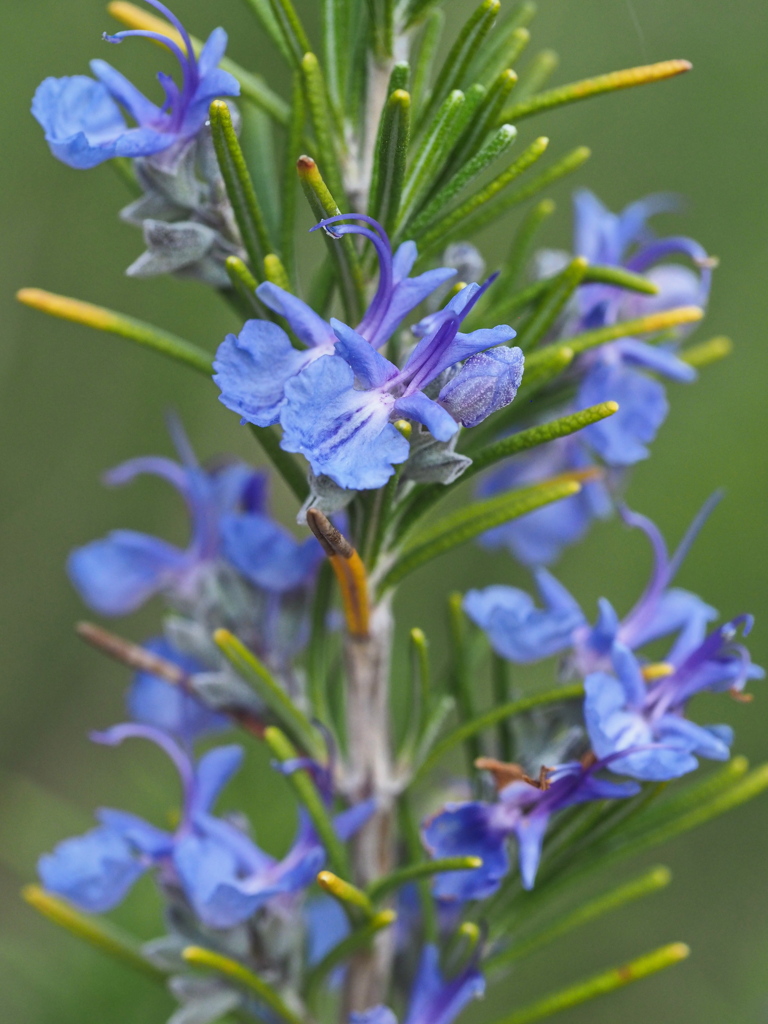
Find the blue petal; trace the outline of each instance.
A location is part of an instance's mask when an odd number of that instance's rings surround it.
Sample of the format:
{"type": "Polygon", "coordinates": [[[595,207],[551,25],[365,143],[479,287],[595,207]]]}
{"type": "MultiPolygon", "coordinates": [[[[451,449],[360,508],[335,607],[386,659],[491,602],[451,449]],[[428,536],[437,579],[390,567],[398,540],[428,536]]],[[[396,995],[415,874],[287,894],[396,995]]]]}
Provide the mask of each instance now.
{"type": "Polygon", "coordinates": [[[335,349],[336,354],[345,359],[353,369],[355,376],[365,388],[380,387],[399,373],[397,367],[378,353],[370,343],[341,321],[332,318],[331,323],[338,342],[335,349]]]}
{"type": "Polygon", "coordinates": [[[397,415],[414,420],[423,424],[438,441],[446,442],[454,435],[459,428],[457,423],[451,414],[429,398],[422,392],[416,392],[410,395],[399,398],[395,403],[394,410],[397,415]]]}
{"type": "Polygon", "coordinates": [[[616,349],[627,364],[640,367],[654,373],[662,374],[672,380],[685,383],[693,381],[698,377],[695,369],[684,362],[672,351],[658,345],[653,345],[630,338],[622,340],[616,344],[616,349]]]}
{"type": "Polygon", "coordinates": [[[336,337],[329,323],[324,320],[308,305],[287,291],[267,281],[257,288],[257,295],[265,305],[285,318],[297,338],[308,347],[319,348],[329,353],[333,351],[336,341],[336,337]]]}
{"type": "Polygon", "coordinates": [[[227,33],[223,28],[217,27],[212,32],[203,46],[197,58],[198,69],[201,76],[204,77],[218,68],[220,62],[225,54],[228,41],[227,33]]]}
{"type": "Polygon", "coordinates": [[[244,755],[244,749],[238,745],[233,744],[212,749],[202,756],[198,762],[195,772],[194,813],[198,814],[209,811],[228,782],[240,768],[244,755]]]}
{"type": "Polygon", "coordinates": [[[390,1008],[380,1005],[362,1012],[352,1012],[349,1017],[349,1024],[398,1024],[396,1016],[390,1008]]]}
{"type": "Polygon", "coordinates": [[[169,833],[157,828],[136,815],[123,811],[107,808],[100,808],[97,812],[97,818],[102,825],[128,842],[133,849],[155,860],[169,855],[173,848],[173,836],[169,833]]]}
{"type": "Polygon", "coordinates": [[[523,888],[530,891],[534,886],[535,880],[541,856],[544,836],[549,822],[549,815],[544,814],[532,813],[521,819],[515,831],[518,844],[518,855],[520,872],[523,888]]]}
{"type": "Polygon", "coordinates": [[[246,420],[260,426],[269,426],[277,422],[285,397],[285,384],[314,358],[314,353],[300,352],[292,346],[286,333],[277,325],[269,321],[248,320],[238,336],[230,334],[218,348],[214,362],[214,381],[221,391],[220,400],[226,407],[238,413],[246,420]]]}
{"type": "Polygon", "coordinates": [[[333,820],[334,828],[339,838],[345,842],[352,838],[359,829],[370,819],[376,808],[376,802],[372,798],[359,803],[351,808],[336,815],[333,820]]]}
{"type": "Polygon", "coordinates": [[[668,714],[663,716],[658,723],[657,736],[660,743],[673,745],[681,748],[692,754],[716,760],[728,760],[730,756],[730,746],[733,740],[733,732],[727,726],[723,727],[726,731],[719,735],[710,728],[701,726],[680,716],[668,714]]]}
{"type": "Polygon", "coordinates": [[[172,139],[150,129],[129,129],[119,108],[102,84],[86,76],[74,76],[67,78],[46,78],[38,88],[33,99],[32,112],[45,131],[45,136],[53,155],[75,169],[89,169],[116,156],[128,156],[133,157],[151,155],[167,147],[172,139]]]}
{"type": "Polygon", "coordinates": [[[220,929],[230,929],[247,920],[271,895],[270,890],[255,885],[247,886],[247,880],[240,879],[238,861],[231,850],[211,839],[191,835],[178,842],[174,853],[174,862],[184,890],[200,920],[208,927],[220,929]]]}
{"type": "Polygon", "coordinates": [[[520,349],[502,346],[471,356],[458,373],[440,392],[439,398],[456,420],[469,428],[476,426],[491,414],[512,402],[516,395],[523,375],[524,356],[520,349]]]}
{"type": "Polygon", "coordinates": [[[224,553],[229,561],[253,584],[272,593],[280,594],[292,590],[309,582],[323,556],[322,550],[313,537],[299,543],[285,529],[263,514],[223,515],[220,524],[224,553]]]}
{"type": "Polygon", "coordinates": [[[350,932],[349,918],[339,902],[331,896],[325,895],[310,900],[304,905],[303,914],[306,925],[307,960],[308,966],[313,966],[340,943],[350,932]]]}
{"type": "Polygon", "coordinates": [[[163,541],[134,531],[120,530],[71,552],[67,564],[68,572],[71,580],[85,602],[101,615],[118,616],[134,611],[153,595],[175,583],[190,565],[186,553],[163,541]]]}
{"type": "Polygon", "coordinates": [[[342,358],[329,356],[317,360],[285,385],[287,402],[280,415],[284,433],[281,445],[286,451],[300,453],[307,458],[315,473],[327,475],[341,487],[352,489],[371,489],[383,486],[394,471],[393,464],[405,461],[409,453],[409,443],[388,420],[395,401],[389,394],[379,391],[354,391],[354,372],[342,358]]]}
{"type": "MultiPolygon", "coordinates": [[[[484,980],[472,961],[454,978],[445,979],[440,969],[440,957],[438,948],[432,943],[424,947],[411,992],[405,1024],[451,1024],[471,1000],[481,997],[486,989],[484,980]]],[[[375,1024],[387,1024],[385,1019],[375,1024]]]]}
{"type": "Polygon", "coordinates": [[[483,862],[481,867],[462,871],[442,872],[435,876],[433,891],[437,899],[462,902],[473,899],[483,899],[494,893],[509,869],[509,859],[506,848],[506,834],[495,826],[492,806],[478,802],[469,802],[462,804],[448,804],[442,812],[426,822],[422,829],[424,842],[434,860],[455,856],[479,856],[483,862]]]}
{"type": "Polygon", "coordinates": [[[135,856],[128,842],[119,835],[107,828],[98,828],[80,837],[71,838],[60,843],[51,854],[42,855],[38,863],[38,869],[43,885],[48,891],[65,898],[84,910],[94,913],[104,913],[119,904],[145,869],[135,856]]]}
{"type": "MultiPolygon", "coordinates": [[[[136,721],[157,727],[178,737],[187,742],[192,742],[203,734],[227,728],[230,723],[226,716],[213,712],[198,699],[178,685],[174,685],[149,672],[141,671],[135,674],[126,698],[129,715],[136,721]]],[[[207,670],[195,659],[180,652],[163,637],[151,639],[142,646],[149,651],[177,665],[189,676],[207,670]]]]}
{"type": "Polygon", "coordinates": [[[464,607],[469,617],[488,632],[490,641],[496,652],[514,663],[530,663],[556,654],[571,646],[574,630],[585,621],[579,608],[544,611],[537,609],[528,595],[514,587],[494,586],[481,591],[470,591],[465,598],[464,607]]]}
{"type": "Polygon", "coordinates": [[[652,441],[667,414],[668,404],[664,388],[660,383],[637,371],[610,365],[598,365],[590,370],[583,382],[578,397],[579,404],[586,407],[609,400],[617,401],[620,409],[615,415],[587,427],[580,433],[608,464],[614,466],[630,465],[647,457],[649,453],[646,445],[652,441]]]}
{"type": "Polygon", "coordinates": [[[591,191],[582,188],[575,191],[573,196],[575,229],[574,248],[575,254],[586,258],[592,263],[614,265],[619,264],[622,253],[622,243],[617,216],[609,211],[591,191]]]}
{"type": "Polygon", "coordinates": [[[104,60],[96,59],[90,62],[90,66],[93,73],[113,98],[127,110],[138,124],[150,127],[161,123],[162,117],[160,109],[123,75],[104,60]]]}

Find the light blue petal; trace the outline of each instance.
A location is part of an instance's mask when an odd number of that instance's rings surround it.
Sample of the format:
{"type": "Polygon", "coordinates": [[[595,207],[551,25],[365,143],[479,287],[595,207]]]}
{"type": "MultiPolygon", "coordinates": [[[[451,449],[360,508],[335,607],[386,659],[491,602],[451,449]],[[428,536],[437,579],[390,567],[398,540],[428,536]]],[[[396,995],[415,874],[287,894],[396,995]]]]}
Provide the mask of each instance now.
{"type": "Polygon", "coordinates": [[[253,584],[272,593],[280,594],[292,590],[309,582],[323,556],[322,549],[313,537],[299,543],[285,529],[265,515],[243,514],[223,516],[220,523],[224,555],[253,584]]]}
{"type": "Polygon", "coordinates": [[[107,90],[111,96],[127,110],[138,124],[149,127],[157,127],[162,121],[163,116],[159,108],[152,102],[135,86],[127,78],[105,61],[99,59],[95,59],[90,62],[91,71],[107,90]]]}
{"type": "Polygon", "coordinates": [[[380,387],[398,374],[398,368],[378,353],[370,343],[341,321],[332,318],[331,324],[338,341],[334,352],[346,360],[352,368],[357,379],[366,388],[380,387]]]}
{"type": "Polygon", "coordinates": [[[540,862],[544,837],[549,821],[549,815],[541,813],[532,813],[522,818],[515,831],[518,844],[518,856],[521,880],[524,889],[529,890],[533,889],[538,868],[540,862]]]}
{"type": "Polygon", "coordinates": [[[671,350],[658,345],[652,345],[632,338],[622,340],[616,344],[616,349],[621,355],[623,360],[627,363],[665,376],[672,380],[685,383],[694,381],[698,376],[696,370],[684,362],[671,350]]]}
{"type": "Polygon", "coordinates": [[[145,869],[135,856],[129,844],[124,838],[107,828],[98,828],[79,837],[68,839],[59,844],[51,854],[42,855],[38,863],[38,871],[44,887],[50,892],[63,897],[80,908],[92,913],[103,913],[118,905],[145,869]]]}
{"type": "Polygon", "coordinates": [[[187,554],[159,539],[129,530],[120,530],[71,552],[66,565],[71,580],[85,602],[96,611],[107,616],[119,616],[135,611],[153,595],[177,583],[189,566],[187,554]]]}
{"type": "Polygon", "coordinates": [[[173,847],[173,836],[169,833],[157,828],[139,817],[128,812],[101,807],[97,812],[97,817],[100,823],[112,832],[119,835],[129,843],[131,847],[155,860],[169,855],[173,847]]]}
{"type": "Polygon", "coordinates": [[[260,426],[269,426],[277,422],[285,397],[285,384],[315,357],[314,353],[299,351],[292,346],[286,333],[277,325],[269,321],[248,320],[238,336],[228,335],[217,351],[213,366],[215,371],[214,380],[221,392],[220,401],[228,408],[238,413],[246,420],[260,426]]]}
{"type": "Polygon", "coordinates": [[[423,424],[438,441],[446,442],[456,433],[459,428],[458,424],[448,411],[429,398],[422,392],[417,392],[398,399],[395,403],[394,410],[397,415],[406,418],[415,420],[423,424]]]}
{"type": "MultiPolygon", "coordinates": [[[[404,1024],[451,1024],[470,1001],[483,995],[485,990],[485,982],[472,960],[456,975],[449,979],[444,978],[440,966],[440,954],[436,945],[430,943],[424,946],[416,976],[411,991],[408,1010],[404,1024]]],[[[388,1024],[386,1017],[380,1019],[374,1024],[388,1024]]]]}
{"type": "Polygon", "coordinates": [[[509,869],[509,859],[506,848],[506,834],[496,826],[492,807],[479,801],[460,804],[448,804],[443,811],[426,822],[422,828],[423,841],[434,860],[456,856],[479,856],[483,862],[479,868],[460,871],[442,872],[435,876],[433,891],[436,898],[451,902],[464,902],[468,900],[486,898],[494,893],[509,869]]]}
{"type": "Polygon", "coordinates": [[[647,457],[649,453],[647,446],[655,437],[668,412],[668,404],[664,388],[660,383],[635,370],[611,365],[597,365],[591,369],[583,381],[578,398],[579,405],[584,407],[610,400],[618,402],[619,410],[615,415],[585,428],[580,434],[592,446],[608,465],[616,466],[630,465],[647,457]]]}
{"type": "Polygon", "coordinates": [[[393,464],[405,461],[409,453],[409,443],[389,421],[395,399],[383,391],[355,391],[353,370],[342,358],[329,356],[317,360],[286,384],[287,401],[280,415],[284,433],[281,445],[285,451],[304,454],[315,473],[329,476],[339,486],[350,489],[369,489],[383,486],[394,471],[393,464]]]}
{"type": "Polygon", "coordinates": [[[269,282],[264,282],[257,289],[257,295],[266,306],[286,319],[291,329],[299,340],[309,347],[321,348],[329,353],[333,351],[336,341],[336,337],[329,323],[322,319],[311,307],[282,288],[269,282]]]}
{"type": "Polygon", "coordinates": [[[227,746],[215,748],[205,753],[198,762],[195,771],[194,813],[199,814],[210,810],[225,786],[242,765],[244,750],[238,745],[233,744],[227,746]]]}

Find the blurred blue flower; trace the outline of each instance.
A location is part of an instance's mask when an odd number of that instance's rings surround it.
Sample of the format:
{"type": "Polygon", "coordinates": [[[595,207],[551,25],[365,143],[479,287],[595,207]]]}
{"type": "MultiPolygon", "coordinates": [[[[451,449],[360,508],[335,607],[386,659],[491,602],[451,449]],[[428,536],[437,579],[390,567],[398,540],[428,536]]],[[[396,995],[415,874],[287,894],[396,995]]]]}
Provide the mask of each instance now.
{"type": "MultiPolygon", "coordinates": [[[[127,708],[132,719],[141,724],[152,726],[169,734],[183,744],[188,746],[201,736],[228,728],[231,724],[227,716],[214,712],[199,699],[179,685],[175,685],[148,671],[138,671],[134,676],[126,697],[127,708]]],[[[208,667],[192,657],[180,651],[163,636],[151,639],[143,645],[146,650],[176,665],[188,676],[208,671],[208,667]]]]}
{"type": "Polygon", "coordinates": [[[197,58],[184,26],[160,0],[146,0],[165,16],[181,37],[182,46],[168,36],[151,31],[130,30],[103,37],[116,44],[129,37],[140,36],[157,41],[173,53],[179,63],[182,76],[181,88],[168,74],[157,73],[166,96],[161,108],[148,99],[124,76],[101,59],[92,61],[90,67],[97,79],[82,75],[44,79],[33,97],[32,113],[42,127],[53,155],[73,168],[88,169],[115,157],[137,158],[164,152],[164,161],[171,166],[187,142],[195,137],[206,122],[210,103],[217,97],[239,95],[240,87],[234,76],[218,67],[227,46],[227,36],[222,28],[214,29],[197,58]],[[137,124],[129,128],[123,108],[137,124]]]}
{"type": "MultiPolygon", "coordinates": [[[[221,390],[220,401],[247,421],[263,427],[277,423],[284,403],[286,383],[320,357],[334,353],[337,342],[335,330],[305,303],[277,285],[267,282],[258,286],[257,295],[264,304],[284,318],[303,348],[294,348],[284,329],[268,320],[248,320],[239,335],[229,334],[216,353],[214,380],[221,390]]],[[[379,279],[376,293],[355,332],[376,350],[388,341],[408,314],[433,292],[457,273],[449,267],[430,270],[414,278],[408,277],[418,255],[414,242],[404,242],[393,255],[387,234],[377,221],[362,215],[343,215],[324,220],[313,229],[324,228],[334,237],[356,233],[370,240],[376,251],[379,263],[379,279]],[[364,225],[340,223],[352,216],[364,225]]]]}
{"type": "MultiPolygon", "coordinates": [[[[194,764],[187,753],[167,734],[151,726],[125,723],[93,736],[96,741],[112,746],[133,737],[151,740],[169,756],[181,778],[183,800],[180,822],[174,833],[166,832],[127,812],[105,809],[98,811],[100,827],[82,837],[64,841],[51,853],[40,858],[39,871],[44,887],[88,911],[103,912],[119,904],[142,872],[155,868],[160,883],[180,887],[202,923],[214,929],[228,929],[248,919],[257,909],[276,896],[308,888],[325,862],[325,852],[308,819],[302,811],[297,837],[287,855],[279,861],[260,850],[247,834],[226,818],[215,817],[211,810],[222,789],[242,763],[243,749],[235,745],[211,749],[194,764]]],[[[371,813],[371,807],[363,803],[335,817],[334,822],[339,838],[347,840],[371,813]]]]}
{"type": "MultiPolygon", "coordinates": [[[[474,962],[470,962],[464,969],[451,979],[446,980],[440,971],[439,952],[436,946],[429,944],[424,947],[415,979],[412,987],[404,1024],[451,1024],[469,1002],[482,996],[485,990],[485,981],[474,962]]],[[[350,1024],[397,1024],[397,1018],[388,1007],[379,1006],[362,1013],[350,1014],[350,1024]]]]}
{"type": "Polygon", "coordinates": [[[158,538],[129,530],[119,530],[73,551],[68,560],[69,576],[87,604],[102,615],[117,616],[134,611],[158,592],[180,601],[192,601],[206,575],[219,560],[226,560],[254,585],[272,594],[282,594],[310,581],[323,553],[313,537],[300,543],[266,514],[266,476],[237,461],[208,470],[200,466],[176,423],[173,431],[182,464],[160,457],[135,458],[117,467],[104,476],[106,484],[123,485],[144,472],[167,480],[184,498],[192,524],[191,539],[185,550],[158,538]]]}
{"type": "Polygon", "coordinates": [[[501,788],[496,804],[479,801],[446,804],[443,810],[425,822],[422,828],[423,840],[431,856],[437,859],[456,856],[479,856],[483,862],[480,868],[441,873],[435,877],[433,892],[440,901],[456,902],[486,898],[495,892],[510,869],[508,842],[512,836],[517,840],[520,875],[525,889],[533,888],[541,855],[544,837],[552,815],[570,806],[596,800],[621,799],[636,795],[640,790],[638,783],[617,783],[596,777],[596,773],[606,767],[606,761],[598,760],[586,768],[577,762],[566,763],[548,771],[548,780],[541,787],[526,781],[513,781],[501,788]]]}
{"type": "Polygon", "coordinates": [[[597,756],[611,759],[610,770],[644,780],[661,781],[678,777],[699,767],[697,757],[719,760],[728,760],[733,739],[732,729],[725,725],[701,726],[685,718],[686,704],[697,692],[741,691],[749,678],[763,678],[763,670],[752,664],[746,648],[733,642],[740,627],[747,635],[752,625],[751,616],[741,616],[715,630],[687,654],[678,653],[679,661],[670,663],[659,677],[647,683],[640,664],[630,650],[621,643],[614,643],[612,650],[613,672],[598,671],[586,676],[584,715],[590,740],[597,756]]]}
{"type": "MultiPolygon", "coordinates": [[[[565,414],[607,401],[617,401],[620,411],[570,437],[548,445],[549,454],[537,452],[515,459],[491,473],[481,485],[481,494],[496,494],[515,486],[537,483],[559,473],[593,465],[596,458],[610,470],[605,481],[586,482],[580,494],[535,511],[489,532],[482,540],[487,547],[505,546],[526,565],[548,564],[556,560],[563,548],[581,539],[595,518],[604,518],[613,506],[611,497],[626,467],[648,457],[648,450],[667,414],[668,403],[661,377],[680,382],[691,382],[697,373],[674,352],[682,332],[679,328],[674,339],[658,344],[627,337],[586,352],[577,359],[569,376],[579,382],[573,404],[560,410],[565,414]]],[[[644,295],[603,283],[582,285],[575,294],[553,340],[681,306],[707,306],[713,262],[699,243],[681,236],[656,239],[647,223],[652,215],[677,207],[672,196],[651,196],[632,204],[619,214],[611,213],[592,193],[582,189],[574,195],[575,225],[574,252],[594,264],[621,267],[643,275],[659,289],[657,295],[644,295]],[[670,257],[683,257],[693,262],[695,270],[680,263],[660,263],[670,257]]]]}

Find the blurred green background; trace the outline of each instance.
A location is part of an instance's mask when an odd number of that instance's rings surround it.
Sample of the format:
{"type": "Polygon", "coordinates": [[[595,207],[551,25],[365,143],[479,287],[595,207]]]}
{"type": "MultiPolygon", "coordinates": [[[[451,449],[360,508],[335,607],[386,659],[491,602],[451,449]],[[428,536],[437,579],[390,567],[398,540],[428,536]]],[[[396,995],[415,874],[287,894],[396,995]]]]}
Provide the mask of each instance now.
{"type": "MultiPolygon", "coordinates": [[[[27,0],[3,5],[0,297],[0,432],[2,437],[0,647],[0,1001],[4,1019],[19,1024],[149,1024],[167,1019],[169,997],[35,917],[16,895],[21,882],[33,879],[36,855],[70,833],[87,827],[93,805],[109,804],[162,815],[171,799],[172,779],[158,756],[93,748],[85,733],[120,719],[124,674],[76,641],[71,624],[84,613],[62,570],[68,549],[119,525],[180,538],[185,527],[173,496],[150,480],[114,494],[98,485],[101,471],[131,455],[169,450],[162,415],[171,404],[180,411],[201,456],[229,450],[256,457],[248,438],[205,381],[121,342],[23,309],[14,303],[14,289],[33,284],[139,315],[212,348],[235,323],[226,307],[201,286],[166,279],[139,283],[122,274],[141,249],[137,231],[116,221],[116,210],[127,201],[124,187],[108,167],[77,173],[52,160],[27,107],[43,76],[84,72],[88,58],[101,54],[100,32],[114,27],[99,0],[27,0]]],[[[672,57],[688,57],[696,69],[681,79],[568,108],[524,128],[551,135],[555,155],[584,142],[595,154],[578,176],[615,209],[652,190],[675,190],[691,198],[687,214],[664,227],[694,236],[722,260],[703,337],[727,332],[737,344],[733,358],[704,372],[697,386],[673,389],[673,410],[649,461],[637,468],[628,497],[634,507],[654,517],[674,543],[706,495],[722,484],[728,493],[687,561],[680,579],[729,616],[750,609],[758,619],[751,647],[758,662],[768,663],[766,503],[768,205],[765,192],[768,7],[750,0],[541,0],[531,52],[553,46],[562,56],[555,82],[672,57]]],[[[691,942],[694,954],[685,965],[563,1017],[574,1023],[696,1020],[698,1024],[747,1024],[768,1020],[768,802],[764,798],[662,850],[676,877],[671,889],[552,948],[546,955],[528,962],[480,1011],[477,1019],[642,951],[678,938],[691,942]]],[[[558,573],[589,608],[602,592],[626,610],[647,578],[649,558],[645,542],[610,522],[564,559],[558,573]]],[[[485,582],[523,581],[513,562],[468,551],[413,578],[401,606],[402,621],[439,634],[444,591],[485,582]]],[[[283,86],[286,78],[240,0],[176,0],[175,9],[198,36],[220,23],[230,30],[232,56],[283,86]]],[[[265,845],[277,851],[288,839],[291,821],[269,818],[282,794],[280,781],[269,775],[255,797],[242,781],[231,800],[250,809],[265,845]]],[[[738,731],[737,750],[757,760],[768,755],[765,693],[758,683],[754,704],[717,706],[738,731]]],[[[140,886],[117,917],[144,938],[160,933],[150,883],[140,886]]],[[[147,86],[157,51],[138,42],[108,57],[147,86]]],[[[570,181],[556,190],[559,208],[546,243],[566,246],[570,238],[570,181]]],[[[140,639],[156,629],[158,607],[151,607],[120,628],[140,639]]],[[[508,235],[512,220],[487,233],[483,246],[491,261],[508,235]]],[[[456,25],[472,6],[464,0],[448,0],[447,11],[456,25]]],[[[278,489],[275,504],[290,522],[291,504],[278,489]]],[[[316,0],[300,4],[314,25],[316,0]]]]}

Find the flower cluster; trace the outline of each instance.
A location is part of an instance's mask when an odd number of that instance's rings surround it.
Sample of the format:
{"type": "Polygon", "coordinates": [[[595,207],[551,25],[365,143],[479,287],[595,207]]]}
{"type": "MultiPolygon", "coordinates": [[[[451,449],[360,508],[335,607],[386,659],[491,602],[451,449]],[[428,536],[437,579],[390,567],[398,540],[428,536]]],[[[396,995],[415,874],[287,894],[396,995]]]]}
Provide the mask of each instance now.
{"type": "MultiPolygon", "coordinates": [[[[489,548],[506,547],[523,563],[532,566],[554,562],[564,547],[581,540],[593,519],[606,517],[612,509],[611,495],[621,483],[629,467],[649,456],[648,445],[653,441],[669,410],[662,377],[675,382],[692,382],[697,372],[676,354],[682,337],[680,332],[652,343],[628,336],[579,355],[567,378],[576,394],[563,411],[577,410],[611,399],[619,404],[619,412],[608,419],[588,426],[576,436],[552,443],[543,459],[538,452],[489,474],[479,490],[487,496],[521,484],[530,484],[567,470],[581,470],[598,463],[608,471],[603,480],[588,482],[579,495],[491,531],[482,539],[489,548]]],[[[690,306],[707,307],[713,262],[699,243],[681,236],[655,238],[647,222],[653,215],[674,210],[678,204],[669,195],[653,195],[629,205],[619,214],[611,213],[590,191],[580,190],[574,196],[574,254],[602,266],[622,268],[644,276],[656,290],[656,295],[633,294],[608,283],[583,284],[577,291],[549,341],[554,341],[677,307],[690,306]],[[694,269],[680,263],[661,262],[673,257],[690,259],[694,269]]],[[[544,252],[540,258],[541,272],[547,277],[567,262],[567,254],[544,252]]]]}
{"type": "MultiPolygon", "coordinates": [[[[236,458],[200,463],[178,422],[170,421],[177,458],[135,457],[106,474],[106,484],[122,486],[147,473],[168,482],[184,501],[190,526],[187,546],[124,528],[72,551],[68,575],[88,607],[108,619],[128,615],[159,597],[163,626],[142,647],[88,623],[82,634],[135,672],[126,697],[128,720],[91,736],[108,748],[136,738],[150,742],[170,759],[181,785],[177,813],[160,825],[123,810],[99,809],[93,830],[62,842],[39,860],[40,900],[66,921],[115,909],[143,876],[151,876],[164,907],[167,933],[136,950],[165,975],[182,1006],[168,1024],[211,1024],[226,1014],[290,1024],[322,1021],[336,1007],[344,1024],[449,1024],[485,989],[484,963],[515,949],[498,917],[512,899],[556,876],[562,859],[599,855],[599,825],[621,826],[625,807],[642,833],[646,800],[664,784],[731,755],[733,730],[690,717],[696,695],[725,692],[744,701],[747,682],[763,676],[741,641],[753,624],[746,614],[714,627],[718,612],[673,581],[713,502],[708,503],[672,556],[655,524],[618,500],[629,467],[645,458],[668,410],[664,381],[691,382],[697,374],[681,349],[681,306],[699,316],[707,305],[713,261],[691,238],[654,236],[648,221],[675,206],[670,196],[650,196],[613,215],[586,189],[576,192],[574,255],[540,251],[533,283],[516,293],[511,287],[534,220],[526,220],[506,265],[486,278],[484,257],[460,235],[564,174],[570,157],[509,198],[497,194],[540,158],[548,140],[539,138],[506,172],[464,200],[458,196],[516,137],[503,104],[517,76],[504,66],[509,41],[524,35],[513,14],[500,44],[484,44],[500,3],[484,0],[432,88],[409,93],[406,54],[419,20],[429,17],[418,61],[435,47],[433,3],[375,5],[351,26],[354,4],[335,4],[324,28],[332,74],[325,77],[292,4],[251,4],[301,86],[291,109],[263,80],[224,60],[227,35],[219,28],[200,46],[161,0],[146,0],[168,23],[126,3],[112,6],[131,28],[104,39],[112,44],[137,35],[161,44],[179,63],[181,81],[158,74],[165,99],[159,107],[104,61],[92,61],[93,75],[44,80],[31,108],[55,157],[81,170],[113,160],[140,193],[121,215],[143,230],[146,248],[127,273],[192,276],[218,290],[243,324],[210,352],[142,322],[33,289],[40,308],[132,338],[204,373],[257,440],[297,501],[300,539],[269,512],[267,474],[236,458]],[[390,714],[394,590],[408,574],[469,539],[508,550],[533,573],[540,601],[516,586],[492,585],[451,602],[452,655],[443,685],[433,677],[425,636],[413,629],[408,715],[390,714]],[[613,509],[649,539],[654,561],[650,582],[627,615],[602,598],[594,620],[546,567],[613,509]],[[282,182],[282,210],[261,210],[278,181],[253,181],[238,136],[240,118],[222,100],[238,96],[243,91],[281,130],[333,259],[302,294],[292,238],[296,182],[282,182]],[[249,814],[216,809],[223,791],[244,763],[247,748],[215,739],[235,727],[268,746],[275,759],[265,790],[288,786],[298,801],[296,838],[277,855],[255,841],[249,814]],[[556,686],[546,693],[511,690],[505,669],[554,660],[556,686]],[[463,743],[470,765],[442,786],[411,796],[442,755],[463,743]],[[442,498],[482,470],[477,498],[425,522],[442,498]],[[478,711],[492,650],[494,707],[478,711]],[[355,38],[355,76],[333,63],[355,38]],[[318,163],[291,147],[317,146],[318,163]],[[189,962],[215,973],[190,974],[189,962]]],[[[521,104],[526,115],[595,92],[579,83],[521,104]]],[[[687,69],[675,61],[608,80],[630,85],[687,69]]]]}

